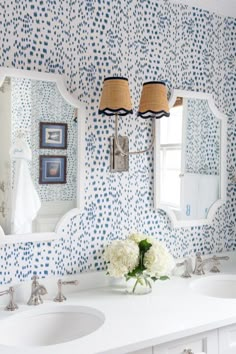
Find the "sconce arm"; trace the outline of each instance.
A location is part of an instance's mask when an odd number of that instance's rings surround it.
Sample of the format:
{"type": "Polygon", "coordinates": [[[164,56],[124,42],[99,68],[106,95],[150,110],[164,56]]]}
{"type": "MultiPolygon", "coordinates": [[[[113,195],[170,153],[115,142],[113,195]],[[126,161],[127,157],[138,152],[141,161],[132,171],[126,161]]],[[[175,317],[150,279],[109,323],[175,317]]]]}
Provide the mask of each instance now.
{"type": "Polygon", "coordinates": [[[151,145],[146,149],[138,151],[128,152],[129,153],[124,152],[119,143],[118,134],[118,114],[116,114],[115,117],[115,142],[118,149],[120,153],[124,156],[135,155],[144,153],[150,151],[153,147],[155,139],[155,118],[152,119],[152,138],[151,145]]]}

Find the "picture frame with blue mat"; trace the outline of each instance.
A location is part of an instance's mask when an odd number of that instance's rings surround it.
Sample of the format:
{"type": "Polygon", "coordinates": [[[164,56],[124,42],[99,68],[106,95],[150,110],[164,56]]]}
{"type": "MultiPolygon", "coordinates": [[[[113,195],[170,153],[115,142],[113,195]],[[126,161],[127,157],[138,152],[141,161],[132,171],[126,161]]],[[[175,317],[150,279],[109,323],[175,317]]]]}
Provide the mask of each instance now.
{"type": "Polygon", "coordinates": [[[67,175],[66,171],[67,167],[67,158],[66,156],[46,155],[40,155],[40,160],[39,167],[40,165],[39,178],[39,184],[65,184],[67,175]]]}
{"type": "Polygon", "coordinates": [[[40,122],[40,148],[43,149],[67,149],[67,137],[68,125],[65,123],[58,123],[44,122],[40,122]]]}

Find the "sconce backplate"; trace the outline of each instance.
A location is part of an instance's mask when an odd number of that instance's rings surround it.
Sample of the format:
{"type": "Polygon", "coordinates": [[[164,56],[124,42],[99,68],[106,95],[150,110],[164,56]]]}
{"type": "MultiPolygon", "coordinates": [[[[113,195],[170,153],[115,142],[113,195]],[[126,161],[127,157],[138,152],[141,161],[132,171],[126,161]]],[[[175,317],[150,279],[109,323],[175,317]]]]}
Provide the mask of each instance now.
{"type": "MultiPolygon", "coordinates": [[[[129,156],[123,155],[121,153],[117,147],[115,141],[114,137],[111,137],[110,140],[111,145],[110,152],[110,172],[122,172],[129,171],[129,156]]],[[[120,136],[118,137],[120,146],[125,153],[129,153],[129,141],[127,136],[120,136]]]]}

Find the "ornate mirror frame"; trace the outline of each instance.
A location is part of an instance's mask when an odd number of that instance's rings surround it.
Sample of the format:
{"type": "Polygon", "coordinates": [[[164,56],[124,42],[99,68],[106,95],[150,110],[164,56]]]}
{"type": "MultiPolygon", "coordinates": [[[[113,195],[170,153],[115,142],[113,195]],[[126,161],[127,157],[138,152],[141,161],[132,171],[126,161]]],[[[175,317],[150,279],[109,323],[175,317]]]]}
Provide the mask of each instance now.
{"type": "Polygon", "coordinates": [[[86,112],[84,104],[73,97],[66,89],[64,78],[63,75],[40,72],[10,68],[0,67],[0,88],[6,77],[23,78],[40,81],[54,82],[56,85],[61,95],[67,103],[76,108],[78,113],[77,119],[78,129],[78,143],[77,148],[78,152],[77,157],[77,182],[77,192],[76,205],[77,207],[67,212],[58,222],[55,229],[55,232],[44,232],[19,235],[5,235],[4,237],[0,237],[0,245],[20,243],[51,241],[58,237],[58,233],[68,219],[78,214],[84,207],[84,169],[85,164],[84,160],[85,152],[85,112],[86,112]]]}
{"type": "Polygon", "coordinates": [[[171,208],[160,203],[160,180],[158,172],[160,169],[160,120],[157,120],[155,125],[156,135],[156,139],[154,149],[154,209],[161,209],[165,211],[170,219],[173,227],[191,227],[196,226],[207,225],[212,224],[215,214],[217,210],[221,205],[225,203],[226,199],[226,175],[227,177],[226,168],[226,159],[227,137],[227,116],[219,111],[215,104],[214,100],[211,94],[199,92],[188,91],[176,89],[172,89],[169,101],[169,107],[172,108],[173,107],[177,97],[190,98],[203,99],[208,101],[209,107],[214,115],[220,120],[221,124],[220,149],[220,197],[210,208],[206,219],[190,220],[178,220],[175,213],[171,208]]]}

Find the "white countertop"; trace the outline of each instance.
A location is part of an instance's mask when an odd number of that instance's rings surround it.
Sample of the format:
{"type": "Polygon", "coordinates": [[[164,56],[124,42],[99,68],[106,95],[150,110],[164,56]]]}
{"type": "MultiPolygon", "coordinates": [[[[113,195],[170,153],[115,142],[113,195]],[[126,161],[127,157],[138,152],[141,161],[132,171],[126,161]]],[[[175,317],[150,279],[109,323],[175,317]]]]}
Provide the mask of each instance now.
{"type": "MultiPolygon", "coordinates": [[[[68,296],[68,301],[62,305],[76,305],[94,307],[105,315],[105,322],[98,330],[89,335],[68,343],[52,346],[37,348],[19,348],[0,346],[0,354],[7,354],[122,354],[145,348],[209,330],[236,323],[236,299],[220,299],[197,294],[190,287],[190,283],[200,276],[194,276],[190,279],[175,277],[168,281],[159,281],[155,283],[151,294],[138,296],[125,294],[125,289],[121,286],[108,287],[79,291],[68,296]]],[[[232,262],[222,263],[222,273],[236,274],[236,263],[232,262]]],[[[1,306],[0,311],[0,321],[7,317],[14,316],[14,313],[6,313],[1,306]]],[[[31,310],[33,308],[22,304],[17,312],[31,310]]],[[[49,302],[53,306],[61,306],[61,304],[49,302]]],[[[205,276],[214,276],[209,273],[205,276]]]]}

